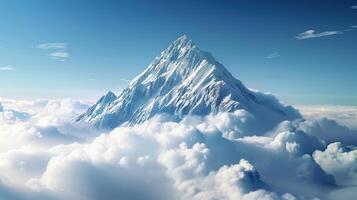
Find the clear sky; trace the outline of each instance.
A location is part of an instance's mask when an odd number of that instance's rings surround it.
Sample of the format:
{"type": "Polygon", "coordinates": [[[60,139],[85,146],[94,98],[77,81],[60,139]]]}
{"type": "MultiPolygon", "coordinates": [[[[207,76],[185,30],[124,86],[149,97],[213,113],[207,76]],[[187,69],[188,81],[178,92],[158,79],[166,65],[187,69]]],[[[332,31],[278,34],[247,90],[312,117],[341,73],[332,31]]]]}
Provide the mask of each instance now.
{"type": "Polygon", "coordinates": [[[109,90],[118,92],[126,86],[130,80],[147,67],[151,60],[180,35],[187,34],[201,49],[209,51],[237,78],[241,80],[249,87],[275,94],[286,103],[295,104],[334,104],[357,105],[357,1],[328,0],[266,1],[257,0],[233,1],[205,1],[201,0],[187,1],[170,1],[130,0],[126,1],[54,0],[49,1],[41,0],[0,0],[0,97],[5,98],[25,99],[42,98],[78,98],[94,100],[109,90]]]}

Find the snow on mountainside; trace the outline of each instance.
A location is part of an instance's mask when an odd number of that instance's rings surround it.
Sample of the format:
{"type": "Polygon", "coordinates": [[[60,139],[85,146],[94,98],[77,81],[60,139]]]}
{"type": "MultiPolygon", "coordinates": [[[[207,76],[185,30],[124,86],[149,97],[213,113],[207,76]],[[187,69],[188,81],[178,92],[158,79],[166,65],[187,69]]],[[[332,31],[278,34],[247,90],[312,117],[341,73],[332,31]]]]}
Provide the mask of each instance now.
{"type": "Polygon", "coordinates": [[[216,61],[210,53],[201,50],[185,35],[176,40],[164,51],[158,56],[154,60],[145,71],[131,81],[128,87],[117,97],[110,92],[102,98],[85,113],[79,116],[76,121],[80,123],[89,123],[97,128],[112,129],[124,123],[131,125],[141,123],[157,114],[169,114],[175,120],[179,120],[188,115],[196,115],[203,116],[211,113],[226,112],[232,112],[236,110],[245,110],[250,114],[259,125],[255,125],[255,132],[262,132],[274,127],[278,123],[284,120],[291,120],[302,117],[293,107],[281,105],[275,97],[258,92],[252,91],[245,87],[240,81],[236,79],[226,70],[224,66],[216,61]]]}

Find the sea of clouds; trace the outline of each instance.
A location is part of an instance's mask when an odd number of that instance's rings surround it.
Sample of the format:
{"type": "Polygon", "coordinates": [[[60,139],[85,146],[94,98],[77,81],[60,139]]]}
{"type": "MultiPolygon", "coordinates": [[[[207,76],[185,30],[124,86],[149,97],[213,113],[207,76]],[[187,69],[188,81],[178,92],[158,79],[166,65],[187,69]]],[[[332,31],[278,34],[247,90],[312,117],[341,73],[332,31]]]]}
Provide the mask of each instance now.
{"type": "Polygon", "coordinates": [[[275,128],[262,135],[257,136],[245,125],[251,123],[253,117],[242,109],[232,113],[221,113],[204,117],[190,116],[179,122],[172,122],[168,116],[157,116],[142,124],[130,127],[119,127],[111,131],[100,131],[72,124],[74,117],[88,108],[89,103],[68,99],[62,100],[46,100],[26,101],[2,100],[0,107],[0,200],[45,200],[109,200],[113,199],[148,200],[185,200],[189,199],[206,200],[220,199],[233,200],[237,199],[250,200],[339,199],[353,199],[357,194],[357,145],[356,114],[353,109],[339,107],[323,116],[315,108],[302,110],[306,120],[286,121],[281,123],[275,128]],[[344,116],[342,121],[336,120],[339,116],[344,116]]]}

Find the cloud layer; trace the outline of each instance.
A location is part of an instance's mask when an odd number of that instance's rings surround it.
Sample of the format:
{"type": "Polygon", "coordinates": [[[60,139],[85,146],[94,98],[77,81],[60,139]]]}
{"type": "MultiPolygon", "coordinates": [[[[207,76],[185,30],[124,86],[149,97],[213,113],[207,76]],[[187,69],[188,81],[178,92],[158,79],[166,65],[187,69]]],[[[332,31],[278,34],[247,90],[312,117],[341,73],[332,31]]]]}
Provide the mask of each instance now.
{"type": "Polygon", "coordinates": [[[357,130],[357,106],[350,106],[328,105],[312,105],[308,106],[301,105],[297,106],[296,106],[302,114],[304,118],[312,120],[317,120],[322,118],[326,118],[334,120],[341,124],[357,130]]]}
{"type": "Polygon", "coordinates": [[[345,187],[357,187],[357,177],[355,173],[356,153],[355,149],[357,132],[334,122],[315,119],[282,122],[278,127],[260,136],[255,135],[248,130],[245,123],[249,121],[243,111],[231,113],[221,113],[204,117],[190,116],[180,122],[173,122],[164,116],[157,116],[143,124],[130,127],[120,127],[109,132],[100,132],[84,127],[75,126],[71,122],[76,114],[88,108],[86,103],[67,99],[63,100],[47,100],[23,101],[3,100],[0,118],[0,199],[77,199],[179,199],[225,199],[229,200],[240,199],[268,199],[329,199],[345,187]],[[350,146],[340,143],[332,143],[336,140],[348,141],[350,146]]]}

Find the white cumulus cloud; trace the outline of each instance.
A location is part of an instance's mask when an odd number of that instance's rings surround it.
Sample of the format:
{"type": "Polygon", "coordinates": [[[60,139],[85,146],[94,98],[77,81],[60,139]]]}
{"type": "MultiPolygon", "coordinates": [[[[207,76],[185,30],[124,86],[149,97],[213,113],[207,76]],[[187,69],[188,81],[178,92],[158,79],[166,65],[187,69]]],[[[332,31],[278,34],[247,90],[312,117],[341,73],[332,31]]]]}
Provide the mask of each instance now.
{"type": "Polygon", "coordinates": [[[328,145],[325,151],[318,151],[314,152],[313,156],[317,163],[329,174],[333,175],[335,178],[337,183],[344,186],[357,186],[357,148],[351,148],[342,144],[338,142],[328,145]]]}

